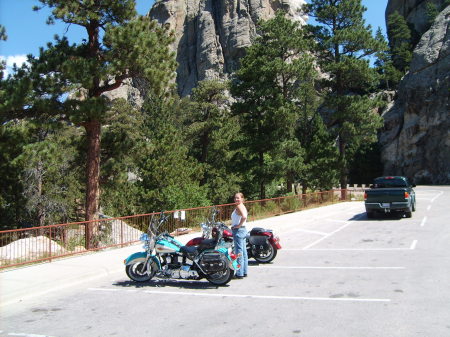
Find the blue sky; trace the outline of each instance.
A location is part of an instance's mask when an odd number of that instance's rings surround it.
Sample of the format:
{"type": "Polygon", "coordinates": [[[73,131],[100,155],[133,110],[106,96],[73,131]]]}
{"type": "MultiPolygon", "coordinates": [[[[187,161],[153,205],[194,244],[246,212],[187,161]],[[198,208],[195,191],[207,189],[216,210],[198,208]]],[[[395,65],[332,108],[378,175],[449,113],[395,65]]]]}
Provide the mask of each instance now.
{"type": "MultiPolygon", "coordinates": [[[[39,47],[45,47],[46,43],[52,41],[55,34],[67,36],[70,42],[75,42],[79,41],[81,37],[85,37],[86,33],[81,28],[74,26],[67,27],[65,24],[47,25],[45,24],[49,12],[47,9],[36,12],[32,11],[32,7],[41,3],[36,0],[0,0],[0,24],[6,27],[6,32],[8,36],[8,41],[0,41],[0,58],[7,60],[8,66],[11,66],[13,62],[19,63],[23,62],[28,54],[38,55],[39,51],[39,47]]],[[[366,22],[372,25],[374,33],[379,26],[385,31],[385,22],[384,15],[388,0],[363,0],[362,2],[368,9],[365,15],[366,22]]],[[[138,14],[146,14],[150,9],[154,1],[152,0],[136,0],[138,14]]]]}

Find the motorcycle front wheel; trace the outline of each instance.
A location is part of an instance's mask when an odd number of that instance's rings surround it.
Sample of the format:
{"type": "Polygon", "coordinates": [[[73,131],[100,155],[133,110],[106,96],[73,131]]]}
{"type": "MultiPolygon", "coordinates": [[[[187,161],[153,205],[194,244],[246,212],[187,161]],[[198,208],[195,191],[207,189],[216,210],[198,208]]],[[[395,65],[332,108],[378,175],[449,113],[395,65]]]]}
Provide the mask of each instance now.
{"type": "Polygon", "coordinates": [[[221,286],[226,284],[231,280],[234,275],[234,271],[229,268],[226,268],[226,270],[212,274],[208,275],[206,275],[206,279],[211,283],[215,285],[221,286]]]}
{"type": "Polygon", "coordinates": [[[277,253],[277,249],[271,244],[270,243],[268,250],[264,252],[253,252],[253,254],[252,254],[255,260],[261,263],[268,263],[270,262],[276,257],[277,253]]]}
{"type": "Polygon", "coordinates": [[[139,282],[145,282],[150,280],[155,274],[156,271],[153,267],[151,272],[147,274],[147,265],[145,261],[140,261],[133,264],[127,265],[126,268],[126,273],[129,278],[134,281],[139,282]]]}

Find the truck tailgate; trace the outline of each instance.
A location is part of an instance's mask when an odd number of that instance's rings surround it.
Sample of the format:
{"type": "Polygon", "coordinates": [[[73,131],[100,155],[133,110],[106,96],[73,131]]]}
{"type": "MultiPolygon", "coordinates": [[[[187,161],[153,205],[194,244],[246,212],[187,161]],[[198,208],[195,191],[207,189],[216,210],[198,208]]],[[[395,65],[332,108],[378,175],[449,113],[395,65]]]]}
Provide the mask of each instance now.
{"type": "Polygon", "coordinates": [[[366,191],[367,195],[366,202],[371,203],[389,203],[394,202],[405,201],[405,193],[406,189],[402,188],[377,188],[379,189],[374,189],[366,191]]]}

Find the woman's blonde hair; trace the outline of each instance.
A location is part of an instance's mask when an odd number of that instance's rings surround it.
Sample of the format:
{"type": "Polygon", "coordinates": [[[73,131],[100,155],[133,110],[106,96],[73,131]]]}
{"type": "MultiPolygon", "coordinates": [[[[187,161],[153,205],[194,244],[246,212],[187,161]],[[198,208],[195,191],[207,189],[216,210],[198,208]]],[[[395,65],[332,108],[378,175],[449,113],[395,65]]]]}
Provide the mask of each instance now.
{"type": "Polygon", "coordinates": [[[242,192],[236,192],[234,195],[234,196],[239,195],[240,195],[240,196],[244,201],[245,199],[245,198],[242,192]]]}

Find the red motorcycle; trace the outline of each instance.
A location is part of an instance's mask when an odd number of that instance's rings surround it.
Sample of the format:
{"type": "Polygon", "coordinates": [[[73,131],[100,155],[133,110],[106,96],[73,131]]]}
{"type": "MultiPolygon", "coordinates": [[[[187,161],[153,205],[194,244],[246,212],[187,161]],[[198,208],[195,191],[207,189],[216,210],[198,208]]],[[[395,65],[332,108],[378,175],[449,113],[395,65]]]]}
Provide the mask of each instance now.
{"type": "MultiPolygon", "coordinates": [[[[281,249],[280,241],[279,237],[274,235],[272,230],[258,227],[254,227],[247,235],[246,242],[247,253],[249,258],[253,258],[260,263],[268,263],[274,260],[277,254],[278,249],[281,249]]],[[[231,230],[222,222],[218,222],[214,219],[218,213],[217,209],[212,211],[211,219],[201,225],[203,232],[202,237],[197,237],[190,240],[185,246],[198,246],[206,244],[211,240],[213,240],[217,234],[219,229],[223,228],[222,236],[225,243],[229,245],[229,248],[233,248],[233,238],[231,230]]]]}
{"type": "Polygon", "coordinates": [[[248,257],[250,258],[253,257],[257,261],[261,263],[269,263],[276,257],[278,249],[281,249],[280,241],[279,237],[274,235],[272,230],[258,227],[254,227],[248,234],[246,240],[248,257]]]}

